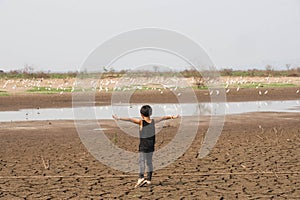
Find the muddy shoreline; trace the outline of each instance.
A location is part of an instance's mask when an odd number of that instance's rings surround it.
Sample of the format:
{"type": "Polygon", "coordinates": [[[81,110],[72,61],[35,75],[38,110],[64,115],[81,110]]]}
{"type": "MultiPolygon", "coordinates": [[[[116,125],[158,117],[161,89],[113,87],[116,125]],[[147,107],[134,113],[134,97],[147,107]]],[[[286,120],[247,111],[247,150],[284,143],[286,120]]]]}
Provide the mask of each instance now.
{"type": "MultiPolygon", "coordinates": [[[[64,93],[62,94],[12,94],[8,96],[0,96],[0,111],[16,110],[20,109],[31,108],[55,108],[72,107],[72,93],[64,93]]],[[[254,88],[242,89],[238,90],[235,88],[231,88],[229,92],[226,95],[226,101],[230,102],[251,101],[278,100],[300,100],[300,92],[297,93],[298,87],[292,87],[282,88],[278,87],[276,88],[262,88],[258,89],[254,88]]],[[[130,99],[130,103],[177,103],[178,101],[177,97],[170,91],[166,91],[162,94],[158,91],[138,91],[134,92],[130,99]]],[[[112,93],[108,92],[107,93],[103,92],[104,93],[96,93],[95,97],[96,105],[111,105],[111,99],[112,93]]],[[[211,97],[208,90],[196,90],[195,94],[199,102],[211,102],[211,97]]],[[[123,91],[114,93],[120,96],[124,95],[123,91]]]]}

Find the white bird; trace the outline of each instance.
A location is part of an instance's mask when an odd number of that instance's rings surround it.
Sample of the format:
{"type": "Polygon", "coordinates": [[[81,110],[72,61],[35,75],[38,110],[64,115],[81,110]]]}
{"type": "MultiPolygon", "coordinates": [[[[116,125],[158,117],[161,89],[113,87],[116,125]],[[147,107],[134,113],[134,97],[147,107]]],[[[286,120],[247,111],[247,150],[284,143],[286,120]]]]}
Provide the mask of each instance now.
{"type": "Polygon", "coordinates": [[[260,96],[262,93],[260,90],[259,92],[258,92],[260,96]]]}
{"type": "Polygon", "coordinates": [[[298,94],[300,92],[299,88],[296,92],[298,94]]]}
{"type": "Polygon", "coordinates": [[[229,93],[230,89],[228,89],[227,88],[226,93],[229,93]]]}
{"type": "Polygon", "coordinates": [[[268,90],[267,90],[264,92],[265,96],[268,92],[268,90]]]}
{"type": "Polygon", "coordinates": [[[236,90],[238,92],[240,89],[239,85],[236,90]]]}
{"type": "Polygon", "coordinates": [[[213,94],[213,90],[212,90],[208,93],[210,93],[211,96],[213,94]]]}
{"type": "Polygon", "coordinates": [[[7,80],[3,86],[3,88],[7,88],[6,87],[8,83],[8,82],[7,80]]]}

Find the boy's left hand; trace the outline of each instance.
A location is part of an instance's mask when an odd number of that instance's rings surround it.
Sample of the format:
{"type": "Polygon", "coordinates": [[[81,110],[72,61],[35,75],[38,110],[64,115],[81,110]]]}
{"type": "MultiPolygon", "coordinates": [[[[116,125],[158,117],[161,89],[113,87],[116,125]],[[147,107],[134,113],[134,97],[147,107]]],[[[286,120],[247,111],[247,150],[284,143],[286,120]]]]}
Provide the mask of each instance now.
{"type": "Polygon", "coordinates": [[[173,119],[179,118],[181,116],[177,115],[173,115],[172,118],[173,119]]]}

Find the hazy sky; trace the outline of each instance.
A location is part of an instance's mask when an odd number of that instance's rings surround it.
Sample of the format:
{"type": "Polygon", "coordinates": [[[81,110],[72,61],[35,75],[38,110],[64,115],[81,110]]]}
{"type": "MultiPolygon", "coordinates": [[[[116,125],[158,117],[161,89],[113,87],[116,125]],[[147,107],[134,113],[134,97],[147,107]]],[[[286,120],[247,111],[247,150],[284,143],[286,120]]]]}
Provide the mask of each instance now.
{"type": "Polygon", "coordinates": [[[67,71],[76,70],[92,50],[109,38],[124,31],[145,27],[156,27],[174,30],[186,35],[204,47],[218,68],[264,68],[268,64],[273,65],[275,69],[285,68],[285,64],[291,64],[295,67],[300,65],[300,0],[294,0],[179,0],[109,0],[105,1],[93,0],[0,0],[0,69],[9,70],[22,68],[26,64],[34,66],[36,70],[67,71]]]}

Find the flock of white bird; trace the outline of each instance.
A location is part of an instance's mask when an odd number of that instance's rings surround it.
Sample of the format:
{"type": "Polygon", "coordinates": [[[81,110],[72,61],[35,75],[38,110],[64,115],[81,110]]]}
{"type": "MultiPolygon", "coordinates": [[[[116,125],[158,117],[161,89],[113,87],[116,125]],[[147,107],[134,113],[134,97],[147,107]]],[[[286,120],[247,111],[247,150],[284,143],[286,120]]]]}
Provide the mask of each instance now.
{"type": "Polygon", "coordinates": [[[44,90],[53,91],[58,91],[62,92],[74,87],[75,83],[72,79],[46,79],[40,78],[42,79],[16,79],[0,80],[0,84],[2,84],[2,85],[0,89],[6,91],[10,91],[14,92],[25,91],[32,89],[34,89],[38,91],[44,89],[44,90]]]}
{"type": "MultiPolygon", "coordinates": [[[[181,94],[179,89],[185,88],[189,88],[195,84],[196,80],[192,78],[172,77],[157,76],[153,77],[123,77],[118,79],[91,79],[82,81],[77,79],[39,79],[8,79],[10,80],[0,79],[0,86],[2,91],[16,92],[21,91],[26,91],[32,89],[37,92],[40,90],[57,91],[60,95],[67,91],[68,92],[74,92],[78,87],[88,89],[99,92],[119,91],[136,90],[155,90],[163,94],[166,89],[176,92],[179,97],[181,94]]],[[[272,78],[272,81],[269,77],[263,78],[249,78],[240,77],[236,78],[228,78],[221,80],[221,81],[226,93],[235,90],[239,92],[243,86],[249,86],[257,88],[258,95],[267,95],[269,91],[266,89],[262,91],[262,87],[267,84],[278,83],[288,84],[294,81],[290,79],[285,79],[283,82],[281,78],[272,78]]],[[[209,93],[212,95],[219,95],[220,91],[212,88],[209,93]]],[[[294,92],[300,93],[300,91],[297,87],[294,92]]],[[[213,80],[209,83],[213,85],[213,80]]]]}

